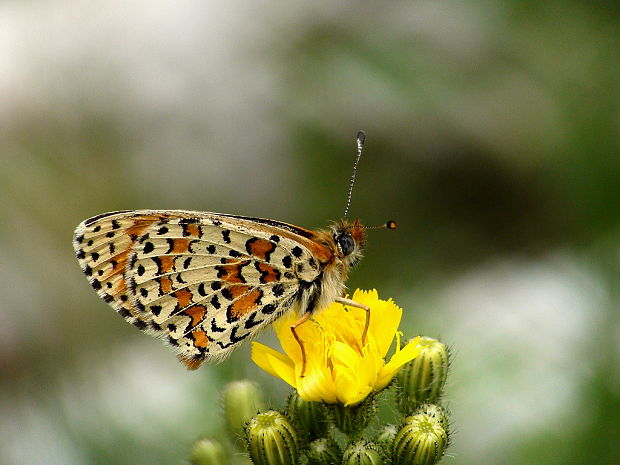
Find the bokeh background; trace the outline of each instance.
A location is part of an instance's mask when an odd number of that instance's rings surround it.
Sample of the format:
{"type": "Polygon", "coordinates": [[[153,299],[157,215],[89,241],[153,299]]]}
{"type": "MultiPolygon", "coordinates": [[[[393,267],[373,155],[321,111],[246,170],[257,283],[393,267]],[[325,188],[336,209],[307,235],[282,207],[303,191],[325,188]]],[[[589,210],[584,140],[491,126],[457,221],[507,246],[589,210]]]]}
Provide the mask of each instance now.
{"type": "Polygon", "coordinates": [[[447,393],[455,434],[446,464],[620,464],[620,58],[620,10],[616,1],[520,1],[510,0],[354,2],[228,2],[15,0],[0,2],[0,464],[183,464],[193,439],[222,430],[219,394],[226,381],[248,377],[265,385],[277,406],[288,389],[252,365],[247,344],[226,363],[187,373],[167,348],[121,321],[90,289],[75,260],[71,244],[72,229],[84,218],[109,210],[146,208],[207,210],[273,218],[308,227],[321,227],[342,215],[357,129],[366,129],[368,136],[353,200],[352,215],[372,225],[396,218],[400,230],[371,232],[366,257],[349,280],[350,288],[375,288],[405,308],[404,332],[436,337],[453,346],[455,356],[447,393]]]}

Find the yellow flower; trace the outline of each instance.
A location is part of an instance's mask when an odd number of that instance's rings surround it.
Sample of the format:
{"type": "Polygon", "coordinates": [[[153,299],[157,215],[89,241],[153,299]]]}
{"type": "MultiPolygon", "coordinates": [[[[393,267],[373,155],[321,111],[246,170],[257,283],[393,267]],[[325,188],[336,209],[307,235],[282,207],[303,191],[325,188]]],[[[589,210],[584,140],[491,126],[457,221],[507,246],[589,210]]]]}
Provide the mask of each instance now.
{"type": "Polygon", "coordinates": [[[351,300],[369,306],[371,315],[366,342],[362,347],[362,335],[366,319],[366,310],[333,303],[296,329],[306,351],[306,372],[301,378],[302,362],[301,350],[289,327],[300,318],[295,312],[275,322],[274,327],[285,355],[259,343],[253,342],[252,359],[261,368],[276,377],[280,378],[296,389],[301,398],[307,401],[320,401],[330,403],[340,403],[346,406],[354,405],[364,400],[369,394],[379,391],[388,385],[400,367],[416,357],[420,350],[417,337],[401,349],[398,328],[403,311],[390,300],[379,300],[377,291],[364,291],[356,290],[351,300]],[[395,351],[387,364],[385,358],[396,336],[395,351]]]}

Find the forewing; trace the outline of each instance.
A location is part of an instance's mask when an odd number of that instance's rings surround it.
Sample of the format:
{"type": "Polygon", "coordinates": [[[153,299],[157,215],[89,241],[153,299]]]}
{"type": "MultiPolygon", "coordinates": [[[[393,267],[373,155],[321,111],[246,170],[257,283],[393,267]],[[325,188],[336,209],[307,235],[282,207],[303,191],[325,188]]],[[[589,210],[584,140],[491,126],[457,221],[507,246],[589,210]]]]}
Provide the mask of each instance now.
{"type": "Polygon", "coordinates": [[[222,358],[246,339],[253,336],[292,306],[303,282],[313,281],[320,273],[320,266],[314,258],[317,246],[309,238],[299,235],[282,223],[265,224],[263,220],[207,213],[180,211],[130,211],[99,215],[80,224],[76,231],[74,243],[79,261],[91,284],[105,301],[109,303],[126,319],[142,330],[165,340],[178,351],[182,360],[192,369],[205,360],[222,358]]]}

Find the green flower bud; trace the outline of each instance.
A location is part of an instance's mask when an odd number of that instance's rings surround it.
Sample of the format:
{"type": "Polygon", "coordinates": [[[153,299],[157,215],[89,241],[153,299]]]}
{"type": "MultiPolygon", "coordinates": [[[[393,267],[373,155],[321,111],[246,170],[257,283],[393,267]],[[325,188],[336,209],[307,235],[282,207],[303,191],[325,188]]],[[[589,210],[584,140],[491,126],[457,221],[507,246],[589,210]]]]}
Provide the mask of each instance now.
{"type": "Polygon", "coordinates": [[[250,457],[255,465],[293,465],[297,464],[298,456],[298,440],[297,433],[288,418],[284,414],[271,410],[257,416],[249,421],[245,428],[245,433],[250,457]]]}
{"type": "Polygon", "coordinates": [[[416,358],[402,367],[397,376],[398,381],[401,388],[399,394],[399,406],[403,414],[409,414],[418,403],[438,401],[441,395],[446,381],[449,364],[449,352],[446,345],[433,338],[421,337],[420,343],[423,347],[416,358]]]}
{"type": "Polygon", "coordinates": [[[323,438],[312,441],[307,447],[306,456],[308,460],[308,465],[339,465],[341,462],[342,452],[335,441],[330,438],[323,438]]]}
{"type": "Polygon", "coordinates": [[[448,434],[447,430],[448,420],[446,415],[442,408],[432,404],[424,404],[417,410],[415,414],[405,418],[394,440],[393,447],[393,459],[394,465],[432,465],[437,464],[443,455],[448,444],[448,434]]]}
{"type": "Polygon", "coordinates": [[[246,380],[242,380],[229,383],[225,386],[222,397],[224,406],[224,413],[227,427],[229,431],[234,437],[241,433],[246,422],[252,418],[261,410],[265,408],[262,393],[260,388],[256,383],[246,380]]]}
{"type": "Polygon", "coordinates": [[[228,459],[221,444],[216,440],[205,438],[194,443],[192,447],[190,461],[192,465],[225,465],[229,463],[228,459]]]}
{"type": "Polygon", "coordinates": [[[326,437],[329,425],[327,417],[327,411],[325,405],[319,402],[309,402],[305,401],[293,390],[287,401],[287,413],[293,422],[300,436],[306,441],[311,441],[318,438],[326,437]]]}
{"type": "Polygon", "coordinates": [[[355,439],[368,426],[370,422],[376,415],[377,410],[375,398],[372,395],[367,397],[364,401],[354,406],[346,407],[341,404],[327,404],[330,418],[332,422],[339,430],[355,439]]]}
{"type": "Polygon", "coordinates": [[[348,446],[343,455],[342,465],[380,465],[385,464],[380,452],[379,447],[372,443],[364,440],[362,440],[348,446]]]}

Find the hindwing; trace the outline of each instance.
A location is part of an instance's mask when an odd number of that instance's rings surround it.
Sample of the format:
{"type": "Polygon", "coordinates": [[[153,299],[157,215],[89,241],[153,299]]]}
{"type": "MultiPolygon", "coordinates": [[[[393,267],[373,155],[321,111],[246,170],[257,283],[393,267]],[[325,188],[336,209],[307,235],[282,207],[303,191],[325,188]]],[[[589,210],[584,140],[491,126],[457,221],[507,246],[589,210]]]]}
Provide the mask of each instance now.
{"type": "Polygon", "coordinates": [[[82,269],[98,294],[129,322],[145,332],[163,339],[174,347],[189,368],[196,368],[205,360],[223,358],[243,341],[253,336],[292,307],[303,287],[321,278],[322,267],[334,254],[328,247],[318,243],[312,231],[270,220],[202,212],[178,211],[139,210],[107,213],[86,220],[77,227],[74,238],[74,247],[82,269]]]}

